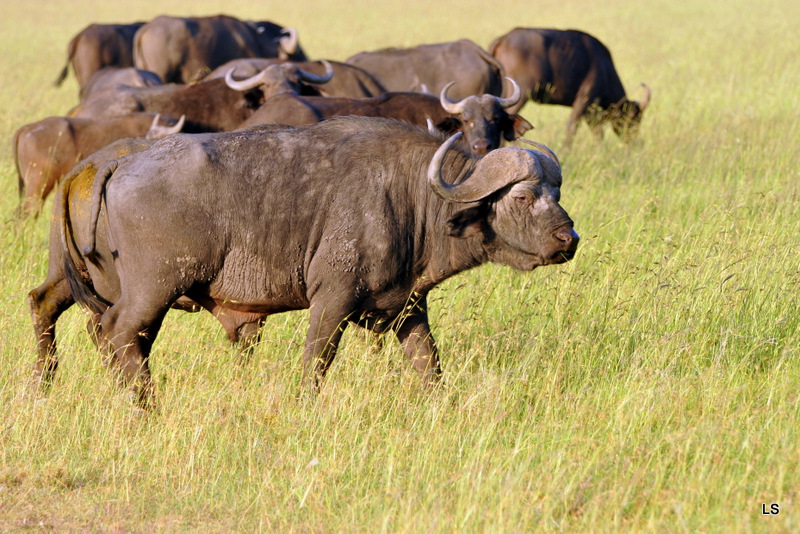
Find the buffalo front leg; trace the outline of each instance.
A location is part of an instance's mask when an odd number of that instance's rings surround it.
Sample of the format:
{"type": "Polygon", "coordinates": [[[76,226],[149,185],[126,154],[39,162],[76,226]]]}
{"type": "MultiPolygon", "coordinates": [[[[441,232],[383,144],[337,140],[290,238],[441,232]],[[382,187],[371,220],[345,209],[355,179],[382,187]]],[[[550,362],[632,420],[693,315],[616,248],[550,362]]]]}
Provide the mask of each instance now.
{"type": "Polygon", "coordinates": [[[252,355],[255,349],[255,346],[260,342],[261,336],[261,329],[265,323],[265,319],[259,319],[259,320],[242,324],[238,329],[239,355],[245,360],[249,359],[252,355]]]}
{"type": "Polygon", "coordinates": [[[568,121],[564,147],[570,147],[576,133],[579,122],[585,115],[592,102],[592,98],[590,94],[590,87],[585,84],[579,89],[572,106],[570,116],[568,121]]]}
{"type": "Polygon", "coordinates": [[[426,298],[425,296],[410,306],[405,315],[399,322],[395,328],[395,332],[402,346],[414,369],[421,374],[426,388],[432,387],[440,383],[441,369],[436,346],[430,330],[428,319],[426,298]]]}
{"type": "Polygon", "coordinates": [[[312,303],[310,310],[310,323],[305,345],[303,357],[303,371],[301,387],[303,391],[315,396],[319,391],[321,383],[334,358],[346,324],[346,320],[350,312],[330,306],[326,307],[318,303],[312,303]]]}

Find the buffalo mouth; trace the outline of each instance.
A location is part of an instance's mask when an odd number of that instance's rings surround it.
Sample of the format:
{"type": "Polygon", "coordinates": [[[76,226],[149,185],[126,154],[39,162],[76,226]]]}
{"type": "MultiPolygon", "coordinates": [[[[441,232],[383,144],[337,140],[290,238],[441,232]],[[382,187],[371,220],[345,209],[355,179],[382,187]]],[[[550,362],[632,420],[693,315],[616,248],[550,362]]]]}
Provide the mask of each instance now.
{"type": "Polygon", "coordinates": [[[580,237],[571,226],[570,227],[564,228],[555,233],[553,236],[557,243],[563,248],[552,254],[548,260],[548,263],[557,264],[564,263],[574,258],[580,239],[580,237]]]}
{"type": "Polygon", "coordinates": [[[565,251],[560,251],[555,254],[550,258],[549,263],[556,264],[565,263],[573,259],[577,250],[567,250],[565,251]]]}

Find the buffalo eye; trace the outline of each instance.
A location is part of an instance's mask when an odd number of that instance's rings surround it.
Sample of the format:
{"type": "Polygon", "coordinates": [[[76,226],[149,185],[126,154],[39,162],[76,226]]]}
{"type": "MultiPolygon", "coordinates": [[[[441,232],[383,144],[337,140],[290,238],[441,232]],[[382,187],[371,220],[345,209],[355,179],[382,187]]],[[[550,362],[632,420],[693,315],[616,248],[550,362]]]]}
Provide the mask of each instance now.
{"type": "Polygon", "coordinates": [[[514,194],[513,197],[515,201],[519,203],[524,205],[533,203],[530,195],[526,194],[518,193],[520,194],[514,194]]]}

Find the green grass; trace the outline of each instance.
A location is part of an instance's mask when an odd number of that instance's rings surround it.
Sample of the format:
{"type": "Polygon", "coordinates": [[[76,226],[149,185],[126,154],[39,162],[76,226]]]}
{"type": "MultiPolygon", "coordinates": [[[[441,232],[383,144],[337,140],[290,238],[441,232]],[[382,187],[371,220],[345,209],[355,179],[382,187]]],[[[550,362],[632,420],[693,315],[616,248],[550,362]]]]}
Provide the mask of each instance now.
{"type": "Polygon", "coordinates": [[[0,528],[68,531],[529,532],[787,532],[800,530],[800,444],[798,294],[800,290],[800,106],[799,5],[786,1],[633,2],[487,3],[472,1],[391,3],[299,1],[258,8],[250,2],[139,2],[122,12],[116,2],[69,3],[60,1],[9,4],[0,23],[0,136],[8,141],[0,155],[0,433],[0,528]],[[59,90],[50,86],[64,63],[67,41],[89,22],[126,22],[162,14],[203,15],[221,13],[297,26],[309,56],[342,60],[363,49],[470,38],[483,45],[515,26],[575,27],[591,32],[610,46],[621,78],[634,99],[641,81],[654,90],[638,144],[624,145],[610,132],[599,142],[583,126],[569,152],[562,147],[568,108],[527,105],[521,113],[536,127],[529,137],[555,148],[564,166],[563,200],[583,240],[574,262],[525,274],[492,264],[458,276],[431,293],[432,326],[441,350],[447,385],[433,394],[425,393],[395,341],[378,350],[361,330],[349,330],[317,403],[297,402],[306,312],[273,316],[251,361],[239,362],[217,323],[207,314],[170,313],[155,346],[152,361],[160,411],[141,419],[107,373],[85,331],[83,313],[75,306],[58,322],[62,365],[48,400],[37,402],[23,395],[34,356],[34,341],[25,294],[44,280],[47,266],[47,218],[15,220],[16,176],[9,148],[12,133],[23,124],[65,112],[76,103],[77,87],[72,78],[59,90]],[[762,517],[762,504],[779,503],[780,515],[762,517]]]}

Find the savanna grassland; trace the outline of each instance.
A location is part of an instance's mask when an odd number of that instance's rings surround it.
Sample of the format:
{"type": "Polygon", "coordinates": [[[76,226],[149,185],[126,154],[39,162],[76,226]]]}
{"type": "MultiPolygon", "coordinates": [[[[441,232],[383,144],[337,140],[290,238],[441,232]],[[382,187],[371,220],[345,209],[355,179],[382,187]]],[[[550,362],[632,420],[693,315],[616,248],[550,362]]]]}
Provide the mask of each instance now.
{"type": "Polygon", "coordinates": [[[472,0],[429,2],[304,1],[286,2],[209,1],[77,2],[34,0],[4,3],[0,34],[0,292],[0,532],[20,529],[95,532],[533,532],[800,532],[800,352],[798,298],[800,286],[800,3],[786,0],[499,2],[491,6],[472,0]],[[84,312],[73,306],[58,323],[61,368],[47,400],[32,399],[25,387],[36,352],[25,294],[44,280],[47,267],[47,216],[16,220],[17,180],[9,144],[16,128],[50,115],[62,115],[78,101],[73,76],[58,90],[51,85],[64,64],[68,39],[91,22],[130,22],[162,15],[208,15],[220,13],[296,26],[309,57],[343,60],[361,50],[470,38],[483,46],[515,26],[578,28],[594,34],[609,47],[630,97],[641,98],[640,81],[654,92],[637,144],[625,145],[610,130],[599,142],[583,126],[569,151],[562,146],[568,108],[528,104],[521,112],[536,128],[527,136],[554,148],[564,165],[562,201],[583,239],[573,262],[524,274],[493,264],[459,275],[433,291],[429,303],[445,374],[445,387],[428,395],[392,339],[379,349],[361,330],[349,329],[318,401],[310,404],[296,400],[307,312],[272,316],[251,361],[241,363],[211,315],[170,312],[151,357],[160,411],[140,418],[109,376],[86,333],[84,312]]]}

